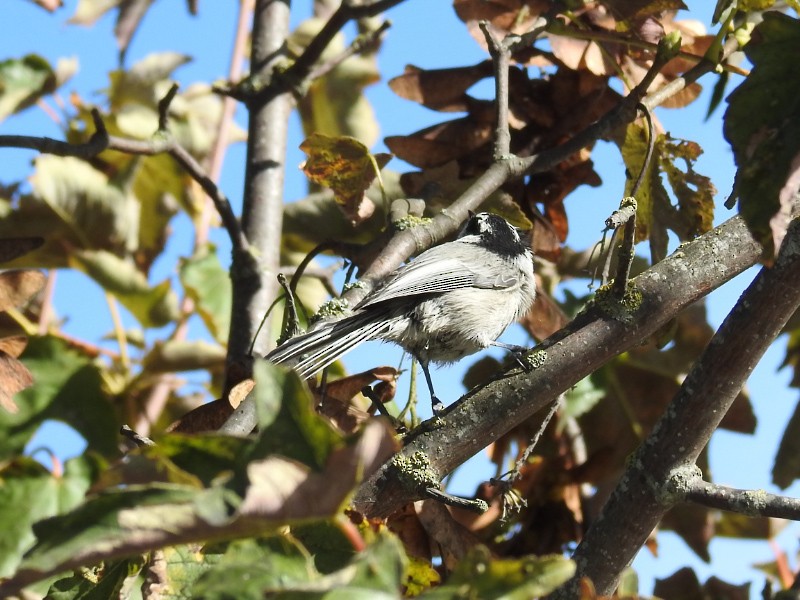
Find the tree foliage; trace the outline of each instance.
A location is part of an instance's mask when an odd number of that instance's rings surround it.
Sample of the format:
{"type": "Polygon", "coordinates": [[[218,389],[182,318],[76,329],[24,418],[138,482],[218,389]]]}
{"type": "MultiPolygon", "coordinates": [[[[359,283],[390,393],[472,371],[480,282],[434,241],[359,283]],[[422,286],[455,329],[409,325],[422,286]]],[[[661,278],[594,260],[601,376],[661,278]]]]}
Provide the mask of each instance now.
{"type": "MultiPolygon", "coordinates": [[[[797,367],[800,235],[794,223],[800,192],[800,26],[797,2],[719,0],[708,33],[682,1],[453,0],[453,11],[487,55],[478,63],[380,73],[377,61],[389,24],[382,16],[404,0],[315,1],[314,15],[290,32],[288,2],[243,1],[229,79],[177,88],[173,75],[190,57],[162,47],[135,63],[127,59],[128,47],[152,0],[79,0],[68,26],[90,25],[106,13],[114,14],[119,63],[99,98],[69,88],[77,60],[49,62],[39,55],[0,57],[0,119],[12,127],[17,113],[63,106],[62,139],[0,134],[3,152],[39,151],[27,172],[5,174],[0,186],[0,489],[0,594],[68,598],[456,597],[497,598],[636,596],[638,583],[627,567],[641,548],[657,549],[657,528],[673,530],[705,561],[714,536],[771,539],[777,518],[800,520],[800,500],[761,491],[725,488],[710,481],[705,445],[718,428],[752,434],[757,424],[744,383],[765,350],[781,332],[789,335],[786,365],[797,367]],[[451,406],[439,423],[419,422],[413,374],[378,364],[352,375],[337,361],[322,381],[307,381],[260,359],[264,349],[315,317],[339,314],[415,252],[453,236],[472,210],[493,211],[531,232],[537,272],[537,302],[520,323],[536,346],[527,354],[528,369],[484,357],[473,358],[464,382],[471,391],[451,406]],[[700,97],[701,85],[714,86],[709,113],[725,103],[724,130],[735,163],[738,215],[714,229],[716,186],[697,167],[704,140],[676,139],[657,120],[663,107],[682,112],[700,97]],[[625,186],[607,206],[607,238],[600,248],[567,246],[569,228],[582,214],[569,200],[580,186],[599,186],[605,176],[592,159],[600,142],[614,144],[626,173],[625,186]],[[81,271],[106,300],[115,325],[106,340],[67,335],[52,303],[57,270],[81,271]],[[394,94],[438,113],[439,123],[383,140],[392,154],[373,153],[379,124],[363,90],[385,75],[394,94]],[[29,442],[49,419],[64,422],[87,442],[82,455],[44,467],[29,442]],[[702,300],[708,293],[760,261],[763,269],[717,332],[709,323],[702,300]],[[474,499],[457,498],[440,489],[440,480],[488,445],[497,477],[477,484],[474,499]],[[218,182],[220,163],[230,143],[247,142],[243,208],[238,215],[218,182]],[[283,206],[287,142],[306,152],[307,196],[283,206]],[[190,224],[193,251],[175,260],[166,249],[180,218],[190,224]],[[343,258],[361,280],[340,290],[321,253],[343,258]],[[582,298],[561,291],[575,277],[600,280],[600,288],[582,298]],[[286,122],[296,109],[306,139],[286,141],[286,122]],[[470,94],[483,79],[495,83],[491,101],[470,94]],[[208,237],[218,227],[229,237],[228,257],[208,237]],[[237,101],[249,115],[247,133],[232,118],[237,101]],[[157,278],[154,264],[173,259],[170,277],[157,278]],[[408,399],[396,394],[400,377],[413,379],[408,399]],[[205,385],[200,395],[183,378],[205,385]]],[[[749,589],[682,569],[656,585],[654,593],[663,598],[748,597],[749,589]]],[[[774,483],[784,489],[800,477],[796,448],[800,417],[789,420],[772,467],[774,483]]],[[[774,588],[797,588],[782,554],[772,566],[774,588]]],[[[43,10],[56,11],[59,3],[34,0],[43,10]]]]}

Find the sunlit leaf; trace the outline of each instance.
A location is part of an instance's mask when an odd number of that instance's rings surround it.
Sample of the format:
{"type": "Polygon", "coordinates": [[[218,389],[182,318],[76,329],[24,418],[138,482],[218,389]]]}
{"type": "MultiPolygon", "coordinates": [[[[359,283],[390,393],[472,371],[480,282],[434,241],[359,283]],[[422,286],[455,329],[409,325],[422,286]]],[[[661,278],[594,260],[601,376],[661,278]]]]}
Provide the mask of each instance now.
{"type": "Polygon", "coordinates": [[[333,190],[336,201],[348,217],[354,222],[359,222],[370,216],[374,209],[371,202],[366,198],[365,193],[374,180],[379,177],[380,171],[390,159],[392,155],[384,154],[372,155],[364,144],[354,138],[345,136],[333,137],[315,133],[308,137],[299,147],[309,156],[303,166],[303,170],[310,180],[333,190]]]}
{"type": "Polygon", "coordinates": [[[6,577],[12,574],[22,558],[22,553],[32,546],[35,540],[32,527],[35,522],[70,510],[81,501],[97,473],[99,466],[95,460],[89,457],[82,457],[66,462],[64,473],[58,476],[51,473],[35,460],[25,457],[19,457],[0,466],[0,505],[4,507],[0,515],[0,525],[5,533],[0,538],[0,577],[6,577]]]}
{"type": "Polygon", "coordinates": [[[30,54],[20,59],[8,59],[0,62],[0,121],[12,114],[31,106],[41,97],[51,93],[56,89],[56,78],[52,68],[46,60],[38,55],[30,54]]]}
{"type": "Polygon", "coordinates": [[[180,273],[182,283],[188,295],[194,299],[196,308],[207,327],[216,340],[223,344],[227,341],[230,320],[231,302],[231,281],[227,270],[223,269],[212,245],[204,255],[185,260],[181,266],[180,273]]]}
{"type": "Polygon", "coordinates": [[[115,455],[117,451],[117,421],[108,398],[103,390],[100,372],[89,359],[68,347],[63,341],[50,337],[33,337],[20,358],[34,377],[35,385],[18,393],[15,399],[19,411],[12,415],[0,410],[0,457],[7,457],[19,454],[45,419],[59,419],[70,425],[85,437],[89,447],[105,455],[115,455]]]}
{"type": "Polygon", "coordinates": [[[145,327],[155,327],[162,326],[177,318],[179,314],[178,300],[168,280],[151,288],[143,273],[131,263],[104,250],[75,252],[70,258],[70,265],[79,269],[94,279],[107,291],[113,294],[137,319],[145,327]]]}
{"type": "Polygon", "coordinates": [[[128,69],[115,71],[110,74],[111,84],[109,95],[112,111],[132,102],[155,108],[172,84],[168,79],[174,70],[190,61],[190,57],[181,53],[167,51],[148,55],[128,69]]]}
{"type": "Polygon", "coordinates": [[[500,597],[516,600],[545,596],[572,577],[575,571],[575,563],[561,556],[551,556],[498,559],[492,558],[486,548],[478,547],[462,560],[444,584],[428,592],[424,597],[434,600],[451,598],[460,590],[467,589],[473,597],[489,598],[500,597]]]}
{"type": "Polygon", "coordinates": [[[627,126],[621,150],[629,175],[626,184],[624,195],[629,197],[637,179],[641,176],[641,184],[635,195],[637,205],[636,220],[636,241],[650,240],[652,263],[658,262],[666,256],[667,246],[667,224],[659,218],[656,206],[669,206],[669,199],[658,172],[658,161],[651,160],[646,170],[642,171],[649,142],[647,130],[639,123],[634,122],[627,126]]]}
{"type": "Polygon", "coordinates": [[[777,251],[788,227],[793,199],[800,186],[800,120],[788,116],[797,114],[800,95],[800,62],[786,58],[800,55],[800,22],[782,13],[772,11],[764,13],[764,21],[753,31],[753,39],[745,48],[745,52],[754,66],[752,72],[728,98],[729,105],[724,118],[724,135],[731,145],[738,169],[732,199],[738,198],[740,213],[757,238],[767,246],[768,252],[777,251]]]}
{"type": "MultiPolygon", "coordinates": [[[[379,128],[372,107],[363,92],[365,87],[380,80],[374,52],[366,51],[344,60],[323,76],[313,80],[297,105],[306,137],[316,133],[332,136],[351,136],[371,147],[378,139],[379,128]]],[[[293,55],[299,55],[326,23],[326,19],[313,17],[302,22],[286,42],[293,55]]],[[[346,49],[344,37],[340,32],[327,45],[320,58],[322,62],[334,59],[346,49]]],[[[367,21],[362,25],[369,27],[367,21]]]]}

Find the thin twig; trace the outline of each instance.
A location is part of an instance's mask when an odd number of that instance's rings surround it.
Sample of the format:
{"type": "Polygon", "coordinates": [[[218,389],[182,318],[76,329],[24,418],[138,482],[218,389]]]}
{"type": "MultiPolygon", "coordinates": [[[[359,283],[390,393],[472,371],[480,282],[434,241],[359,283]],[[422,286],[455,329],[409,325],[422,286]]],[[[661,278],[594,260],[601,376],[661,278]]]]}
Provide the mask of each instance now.
{"type": "Polygon", "coordinates": [[[343,27],[351,20],[373,16],[385,11],[405,0],[379,0],[369,3],[356,3],[351,0],[344,0],[296,61],[278,77],[273,77],[265,87],[250,98],[243,98],[248,104],[259,105],[269,101],[277,96],[290,90],[303,87],[304,82],[309,81],[309,75],[326,48],[343,27]]]}
{"type": "Polygon", "coordinates": [[[495,76],[495,134],[493,159],[498,162],[511,154],[510,145],[511,137],[509,127],[509,84],[510,52],[508,41],[511,36],[507,36],[503,41],[497,40],[489,28],[489,23],[484,20],[479,22],[479,26],[487,42],[490,54],[492,58],[495,76]]]}
{"type": "Polygon", "coordinates": [[[391,27],[391,21],[384,21],[378,28],[366,34],[357,37],[352,42],[345,50],[327,62],[318,65],[311,69],[305,81],[313,81],[329,73],[339,65],[349,58],[364,51],[376,45],[385,31],[391,27]]]}
{"type": "Polygon", "coordinates": [[[488,510],[488,504],[482,499],[474,499],[457,496],[448,493],[440,489],[432,487],[428,487],[423,490],[425,496],[432,499],[447,505],[464,509],[481,514],[488,510]]]}
{"type": "Polygon", "coordinates": [[[511,153],[510,145],[511,137],[509,126],[509,72],[511,55],[523,45],[531,45],[541,33],[545,31],[547,24],[547,19],[540,17],[529,32],[522,36],[511,34],[507,35],[502,41],[497,39],[492,32],[487,21],[480,21],[479,26],[485,37],[493,63],[495,83],[495,136],[493,157],[495,161],[500,161],[509,157],[511,153]]]}
{"type": "MultiPolygon", "coordinates": [[[[618,255],[617,273],[614,279],[613,288],[613,295],[620,301],[625,297],[631,268],[635,254],[635,235],[637,203],[634,197],[627,197],[622,200],[621,209],[618,214],[627,209],[626,213],[628,218],[625,221],[623,227],[623,238],[620,244],[618,255]]],[[[609,247],[609,253],[613,252],[614,246],[609,247]]]]}

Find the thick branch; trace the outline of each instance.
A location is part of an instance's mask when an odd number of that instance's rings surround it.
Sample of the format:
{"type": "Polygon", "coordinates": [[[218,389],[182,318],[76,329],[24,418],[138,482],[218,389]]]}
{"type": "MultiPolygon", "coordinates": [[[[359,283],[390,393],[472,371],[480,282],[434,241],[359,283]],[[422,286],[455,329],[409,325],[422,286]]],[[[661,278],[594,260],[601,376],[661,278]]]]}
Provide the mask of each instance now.
{"type": "MultiPolygon", "coordinates": [[[[449,408],[444,417],[445,424],[436,430],[416,433],[401,452],[409,457],[419,451],[426,453],[432,467],[443,477],[484,447],[527,419],[582,379],[619,354],[637,345],[688,306],[754,264],[760,256],[761,248],[740,218],[735,217],[719,227],[689,243],[683,245],[680,250],[632,280],[636,290],[641,293],[641,304],[620,320],[595,312],[579,317],[566,328],[542,343],[532,357],[539,366],[529,373],[519,372],[469,393],[449,408]]],[[[360,487],[354,502],[357,508],[369,516],[387,516],[414,498],[383,470],[360,487]]]]}
{"type": "MultiPolygon", "coordinates": [[[[599,594],[610,594],[616,586],[620,573],[632,560],[667,510],[683,498],[686,490],[674,484],[673,473],[694,466],[696,460],[739,392],[762,355],[800,305],[800,230],[796,221],[790,229],[774,267],[762,270],[737,303],[685,380],[678,394],[652,432],[629,462],[629,466],[596,522],[591,526],[574,556],[578,566],[576,577],[556,598],[573,598],[579,577],[587,576],[593,581],[599,594]]],[[[668,285],[684,285],[671,279],[666,280],[668,285]]],[[[727,246],[729,253],[738,246],[727,246]]]]}
{"type": "MultiPolygon", "coordinates": [[[[245,183],[242,216],[242,226],[254,252],[234,254],[231,275],[233,287],[233,298],[227,362],[226,390],[250,374],[250,347],[260,354],[266,354],[270,345],[269,327],[264,327],[256,340],[256,331],[270,303],[277,295],[276,275],[280,266],[279,262],[288,122],[292,106],[292,99],[290,93],[282,93],[268,100],[250,103],[245,183]]],[[[289,2],[274,0],[258,0],[255,7],[251,54],[252,76],[259,76],[270,71],[279,59],[289,31],[289,2]]]]}

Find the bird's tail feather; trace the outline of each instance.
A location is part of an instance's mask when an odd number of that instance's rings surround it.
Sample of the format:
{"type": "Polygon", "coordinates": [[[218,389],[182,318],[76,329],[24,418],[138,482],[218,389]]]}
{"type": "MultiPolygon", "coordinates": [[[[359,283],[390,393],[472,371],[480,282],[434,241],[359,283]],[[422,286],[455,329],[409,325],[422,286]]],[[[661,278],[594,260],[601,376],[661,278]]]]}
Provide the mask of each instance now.
{"type": "Polygon", "coordinates": [[[391,321],[383,318],[368,318],[358,314],[347,318],[321,325],[309,332],[290,339],[267,355],[266,359],[277,364],[287,363],[304,379],[314,375],[354,348],[366,341],[378,338],[391,327],[391,321]]]}

